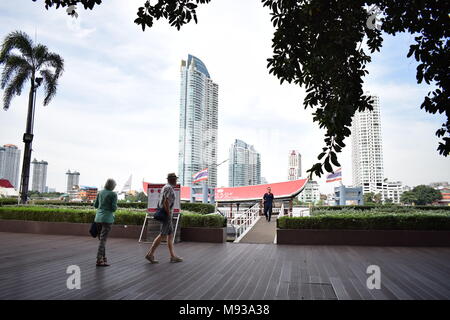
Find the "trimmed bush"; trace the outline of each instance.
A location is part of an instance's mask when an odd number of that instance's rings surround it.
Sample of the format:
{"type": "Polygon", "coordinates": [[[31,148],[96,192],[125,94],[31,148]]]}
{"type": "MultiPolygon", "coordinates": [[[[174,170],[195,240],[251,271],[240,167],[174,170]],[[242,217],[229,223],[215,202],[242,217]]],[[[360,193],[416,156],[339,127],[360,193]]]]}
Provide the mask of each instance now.
{"type": "Polygon", "coordinates": [[[429,214],[367,214],[355,213],[353,214],[332,214],[307,217],[287,217],[289,216],[280,217],[277,221],[278,228],[283,229],[342,229],[365,230],[450,230],[450,214],[439,214],[435,213],[429,214]]]}
{"type": "Polygon", "coordinates": [[[374,215],[375,214],[437,214],[450,214],[450,210],[445,210],[441,209],[447,207],[436,207],[439,209],[430,210],[426,209],[424,210],[413,207],[380,207],[374,207],[370,210],[364,209],[356,209],[352,207],[339,210],[312,210],[310,216],[329,215],[362,214],[374,215]]]}
{"type": "Polygon", "coordinates": [[[406,211],[422,210],[426,211],[445,210],[450,210],[450,206],[432,206],[428,205],[406,206],[396,205],[398,204],[380,205],[375,204],[373,205],[347,205],[343,206],[339,205],[335,206],[313,206],[311,211],[328,211],[353,210],[364,211],[377,209],[393,211],[403,211],[408,210],[406,211]]]}
{"type": "Polygon", "coordinates": [[[200,203],[196,203],[182,202],[181,205],[181,210],[191,211],[194,212],[202,214],[214,213],[215,211],[215,206],[211,204],[200,203]]]}
{"type": "Polygon", "coordinates": [[[16,205],[18,203],[18,199],[16,198],[0,198],[0,207],[6,205],[16,205]]]}
{"type": "MultiPolygon", "coordinates": [[[[215,206],[211,204],[197,203],[189,203],[181,202],[181,210],[184,210],[198,213],[203,214],[213,213],[215,210],[215,206]]],[[[93,203],[83,202],[67,202],[59,200],[34,200],[32,203],[35,205],[44,205],[42,206],[51,205],[55,205],[77,207],[93,207],[93,203]]],[[[122,202],[118,201],[118,207],[120,208],[147,209],[147,202],[122,202]]],[[[14,202],[9,202],[6,204],[17,204],[17,200],[14,202]]]]}
{"type": "MultiPolygon", "coordinates": [[[[35,221],[58,222],[87,223],[93,223],[96,211],[92,209],[55,208],[50,208],[35,206],[21,206],[13,207],[0,207],[0,220],[26,220],[35,221]]],[[[115,224],[139,225],[143,223],[146,213],[144,212],[138,212],[127,210],[118,210],[115,214],[115,224]]]]}
{"type": "Polygon", "coordinates": [[[181,219],[181,227],[198,227],[219,228],[226,227],[226,218],[218,214],[209,215],[197,214],[182,214],[181,219]]]}

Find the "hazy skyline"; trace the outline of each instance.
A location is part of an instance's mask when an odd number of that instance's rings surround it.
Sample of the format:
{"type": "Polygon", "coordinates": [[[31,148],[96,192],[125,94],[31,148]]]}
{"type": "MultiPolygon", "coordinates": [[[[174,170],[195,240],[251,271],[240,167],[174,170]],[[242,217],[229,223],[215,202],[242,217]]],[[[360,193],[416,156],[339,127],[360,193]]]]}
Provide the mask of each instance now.
{"type": "MultiPolygon", "coordinates": [[[[198,8],[198,24],[191,23],[178,31],[163,20],[155,21],[154,27],[143,32],[133,21],[141,1],[107,1],[90,12],[78,7],[79,17],[76,21],[68,16],[64,9],[46,11],[42,3],[27,0],[0,3],[0,39],[13,30],[22,30],[65,58],[65,71],[60,80],[57,94],[48,107],[42,107],[42,90],[38,94],[32,157],[48,161],[47,186],[65,191],[67,169],[80,171],[80,184],[102,187],[108,177],[116,178],[119,190],[132,173],[134,189],[140,189],[142,179],[151,182],[163,182],[167,172],[176,172],[178,159],[179,69],[181,60],[190,53],[202,59],[219,88],[218,163],[228,158],[228,149],[235,139],[241,139],[254,146],[261,153],[262,175],[271,183],[287,180],[288,152],[294,148],[302,154],[302,175],[314,163],[323,146],[323,131],[312,121],[311,110],[303,110],[304,89],[288,84],[280,85],[278,80],[268,72],[266,59],[272,56],[271,43],[273,31],[268,8],[263,8],[260,1],[216,0],[198,8]]],[[[424,96],[431,89],[426,84],[417,85],[415,75],[416,61],[405,56],[415,37],[401,34],[395,37],[385,35],[381,53],[374,53],[364,88],[380,98],[385,177],[408,185],[427,184],[434,181],[450,181],[449,159],[441,156],[436,151],[438,140],[434,134],[444,120],[444,116],[429,114],[419,108],[424,96]]],[[[22,136],[25,130],[26,110],[29,86],[25,86],[21,96],[14,98],[8,111],[1,110],[0,125],[0,144],[15,144],[23,151],[22,136]]],[[[346,139],[347,148],[338,156],[342,166],[343,184],[351,184],[351,139],[346,139]]],[[[228,186],[228,168],[225,164],[218,168],[218,186],[228,186]]],[[[330,192],[335,184],[325,184],[323,175],[319,180],[322,194],[330,192]]]]}

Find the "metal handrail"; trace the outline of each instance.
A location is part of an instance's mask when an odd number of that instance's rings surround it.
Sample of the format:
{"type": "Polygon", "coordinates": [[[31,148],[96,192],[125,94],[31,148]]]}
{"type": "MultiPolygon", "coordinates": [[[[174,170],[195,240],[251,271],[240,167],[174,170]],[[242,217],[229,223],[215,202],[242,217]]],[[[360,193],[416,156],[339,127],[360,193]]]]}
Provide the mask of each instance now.
{"type": "Polygon", "coordinates": [[[229,224],[233,226],[235,230],[235,243],[239,238],[256,220],[259,216],[260,209],[259,204],[260,203],[257,203],[242,213],[240,214],[236,214],[229,222],[229,224]]]}
{"type": "Polygon", "coordinates": [[[285,215],[284,210],[284,203],[282,203],[279,211],[277,219],[278,218],[279,218],[285,215]]]}

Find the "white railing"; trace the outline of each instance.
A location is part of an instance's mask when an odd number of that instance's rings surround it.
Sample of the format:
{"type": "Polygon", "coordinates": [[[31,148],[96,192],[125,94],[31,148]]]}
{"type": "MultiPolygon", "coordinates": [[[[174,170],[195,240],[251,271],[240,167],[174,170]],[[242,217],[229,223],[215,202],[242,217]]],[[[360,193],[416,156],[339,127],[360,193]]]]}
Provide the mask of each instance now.
{"type": "Polygon", "coordinates": [[[284,203],[282,203],[280,209],[279,207],[278,218],[279,218],[285,215],[284,208],[284,203]]]}
{"type": "Polygon", "coordinates": [[[238,211],[237,207],[230,208],[232,207],[217,207],[216,209],[216,213],[220,214],[225,217],[229,220],[233,219],[236,215],[240,215],[246,212],[249,208],[239,208],[239,210],[238,211]]]}
{"type": "Polygon", "coordinates": [[[259,216],[260,209],[259,202],[242,213],[233,214],[233,217],[227,223],[234,227],[235,231],[235,242],[239,242],[244,233],[248,228],[252,226],[259,216]]]}

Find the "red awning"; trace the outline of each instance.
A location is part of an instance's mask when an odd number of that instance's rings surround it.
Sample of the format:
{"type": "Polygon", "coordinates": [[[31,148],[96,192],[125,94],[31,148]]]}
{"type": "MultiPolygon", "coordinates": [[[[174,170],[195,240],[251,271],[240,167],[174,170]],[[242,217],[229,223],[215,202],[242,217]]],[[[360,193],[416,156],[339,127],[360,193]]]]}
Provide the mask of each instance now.
{"type": "MultiPolygon", "coordinates": [[[[261,200],[268,187],[270,186],[275,199],[295,197],[302,191],[308,180],[309,179],[300,179],[291,181],[268,184],[254,185],[250,186],[238,187],[216,188],[215,191],[215,202],[231,202],[248,201],[261,200]]],[[[190,187],[182,186],[181,189],[181,200],[190,201],[190,187]]],[[[143,182],[143,187],[145,194],[147,191],[149,182],[143,182]]],[[[199,200],[202,197],[196,196],[199,200]]]]}
{"type": "Polygon", "coordinates": [[[267,184],[238,187],[216,188],[215,195],[215,202],[227,202],[246,201],[261,200],[268,187],[270,186],[275,199],[295,197],[297,195],[302,191],[308,179],[300,179],[291,181],[267,184]]]}
{"type": "Polygon", "coordinates": [[[9,180],[4,179],[0,179],[0,187],[5,188],[14,188],[14,187],[9,181],[9,180]]]}

